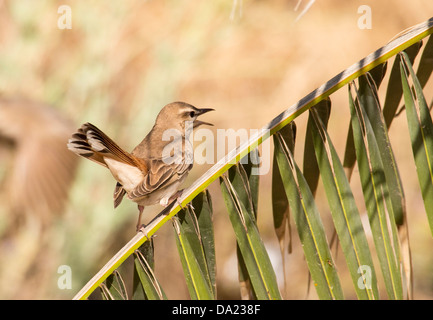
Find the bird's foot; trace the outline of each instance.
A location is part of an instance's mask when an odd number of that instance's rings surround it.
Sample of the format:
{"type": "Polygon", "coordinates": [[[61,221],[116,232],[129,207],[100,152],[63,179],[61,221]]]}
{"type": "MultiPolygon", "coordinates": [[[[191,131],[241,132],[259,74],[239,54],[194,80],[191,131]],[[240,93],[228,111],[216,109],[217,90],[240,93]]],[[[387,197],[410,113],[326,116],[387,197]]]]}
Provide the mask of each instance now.
{"type": "Polygon", "coordinates": [[[179,190],[173,195],[169,198],[168,203],[170,203],[175,200],[178,205],[183,209],[186,207],[184,206],[183,206],[180,200],[180,198],[182,194],[184,189],[180,190],[179,190]]]}
{"type": "Polygon", "coordinates": [[[141,224],[141,226],[137,226],[137,233],[140,232],[142,232],[146,238],[148,240],[149,240],[155,236],[156,235],[153,235],[149,237],[146,229],[147,226],[145,224],[141,224]]]}

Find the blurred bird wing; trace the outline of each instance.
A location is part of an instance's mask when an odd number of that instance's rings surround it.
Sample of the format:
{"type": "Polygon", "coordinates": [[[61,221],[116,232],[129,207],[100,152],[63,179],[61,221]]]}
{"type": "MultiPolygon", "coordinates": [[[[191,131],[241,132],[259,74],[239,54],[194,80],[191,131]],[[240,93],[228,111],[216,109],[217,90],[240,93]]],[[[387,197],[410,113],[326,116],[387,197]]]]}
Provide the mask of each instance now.
{"type": "Polygon", "coordinates": [[[8,224],[7,233],[11,232],[23,222],[32,222],[32,225],[45,227],[49,226],[53,218],[59,216],[64,210],[72,182],[75,176],[78,158],[65,149],[65,142],[73,128],[72,124],[57,109],[47,105],[20,99],[9,99],[1,97],[0,102],[0,163],[1,171],[5,170],[6,175],[0,174],[0,185],[6,196],[2,204],[10,208],[11,216],[4,216],[9,210],[2,211],[0,215],[8,224]]]}

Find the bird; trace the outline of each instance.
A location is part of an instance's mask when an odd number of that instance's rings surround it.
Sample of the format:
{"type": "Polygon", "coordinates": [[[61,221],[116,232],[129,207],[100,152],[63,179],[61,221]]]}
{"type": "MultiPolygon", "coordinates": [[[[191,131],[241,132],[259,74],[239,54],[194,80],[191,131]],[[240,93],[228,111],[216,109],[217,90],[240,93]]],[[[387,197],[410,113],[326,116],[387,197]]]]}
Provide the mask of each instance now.
{"type": "Polygon", "coordinates": [[[210,123],[198,120],[198,117],[215,109],[209,108],[197,108],[185,102],[178,101],[167,104],[163,107],[157,116],[154,125],[142,141],[130,152],[125,151],[102,131],[94,125],[88,122],[83,124],[70,138],[67,145],[68,149],[78,155],[93,161],[109,169],[116,181],[113,197],[115,209],[119,206],[125,196],[137,204],[139,213],[136,228],[138,232],[142,226],[141,219],[144,207],[160,203],[165,207],[180,196],[183,191],[178,189],[185,179],[193,166],[193,153],[191,139],[191,135],[194,129],[202,125],[214,125],[210,123]]]}
{"type": "Polygon", "coordinates": [[[0,203],[5,205],[8,225],[3,230],[7,238],[29,223],[33,226],[37,225],[43,230],[49,229],[54,221],[65,211],[71,186],[75,176],[78,159],[65,148],[65,143],[75,126],[72,121],[53,106],[37,101],[29,100],[23,97],[0,97],[0,203]]]}

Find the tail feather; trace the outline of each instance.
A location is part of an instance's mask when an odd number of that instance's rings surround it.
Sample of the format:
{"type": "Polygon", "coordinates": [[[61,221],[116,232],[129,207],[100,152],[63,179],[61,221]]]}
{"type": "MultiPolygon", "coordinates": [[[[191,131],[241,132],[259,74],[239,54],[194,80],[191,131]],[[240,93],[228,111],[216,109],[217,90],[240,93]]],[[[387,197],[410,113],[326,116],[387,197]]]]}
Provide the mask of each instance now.
{"type": "Polygon", "coordinates": [[[82,156],[96,162],[101,165],[108,167],[103,157],[109,157],[134,166],[141,166],[133,156],[126,152],[121,148],[111,139],[95,126],[89,123],[85,123],[79,128],[77,132],[73,134],[67,145],[68,149],[80,156],[82,156]]]}
{"type": "Polygon", "coordinates": [[[120,204],[128,189],[134,188],[137,183],[142,179],[148,170],[145,161],[125,151],[99,129],[90,123],[85,123],[79,128],[77,132],[73,134],[67,145],[68,149],[80,156],[84,157],[106,167],[110,170],[117,182],[113,196],[115,209],[120,204]]]}

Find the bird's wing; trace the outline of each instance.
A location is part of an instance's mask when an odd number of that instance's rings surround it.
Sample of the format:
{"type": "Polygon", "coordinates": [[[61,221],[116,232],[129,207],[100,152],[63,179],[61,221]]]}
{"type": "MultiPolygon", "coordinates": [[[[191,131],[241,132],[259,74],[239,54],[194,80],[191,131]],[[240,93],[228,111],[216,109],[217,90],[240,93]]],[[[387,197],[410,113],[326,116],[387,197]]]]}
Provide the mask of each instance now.
{"type": "Polygon", "coordinates": [[[148,163],[148,172],[145,176],[143,180],[133,191],[128,194],[131,199],[138,198],[147,195],[156,190],[165,188],[172,184],[177,182],[183,178],[188,171],[192,168],[193,164],[186,161],[183,161],[179,163],[174,162],[170,163],[167,163],[161,159],[151,159],[148,163]]]}
{"type": "Polygon", "coordinates": [[[123,198],[126,193],[125,188],[124,190],[122,186],[118,181],[117,184],[116,184],[113,196],[114,202],[114,208],[118,208],[116,207],[121,203],[123,198]]]}
{"type": "Polygon", "coordinates": [[[65,148],[65,143],[73,127],[70,121],[64,118],[56,108],[35,102],[19,99],[8,99],[0,97],[0,172],[0,199],[2,206],[1,217],[8,222],[8,227],[5,231],[4,236],[11,235],[17,231],[14,227],[20,227],[31,221],[33,225],[43,228],[47,227],[64,212],[71,186],[76,173],[78,158],[73,155],[65,148]]]}

